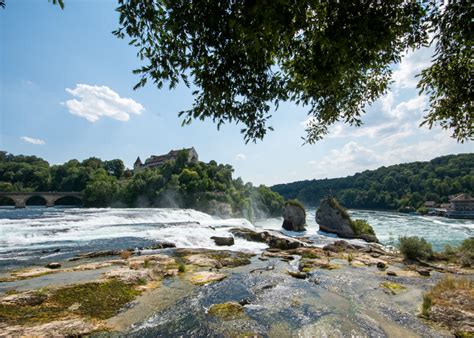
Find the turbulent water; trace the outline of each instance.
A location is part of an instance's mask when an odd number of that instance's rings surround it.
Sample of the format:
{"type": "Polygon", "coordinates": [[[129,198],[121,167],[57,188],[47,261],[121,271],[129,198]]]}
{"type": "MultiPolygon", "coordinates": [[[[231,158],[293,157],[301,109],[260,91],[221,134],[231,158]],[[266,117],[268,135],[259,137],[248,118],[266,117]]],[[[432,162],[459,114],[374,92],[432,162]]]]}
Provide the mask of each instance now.
{"type": "MultiPolygon", "coordinates": [[[[258,230],[263,229],[281,230],[282,219],[269,219],[258,221],[253,224],[244,219],[229,219],[223,220],[198,211],[186,209],[103,209],[30,207],[25,209],[0,208],[0,269],[7,269],[29,264],[42,264],[48,261],[64,259],[85,252],[103,250],[137,248],[147,247],[160,241],[172,242],[178,247],[217,248],[210,237],[230,235],[228,230],[233,227],[246,227],[258,230]]],[[[414,235],[422,236],[432,243],[435,249],[440,250],[446,244],[457,244],[464,239],[474,235],[474,222],[470,220],[457,220],[434,217],[424,217],[388,212],[354,210],[350,212],[353,217],[366,219],[373,226],[378,237],[383,244],[395,245],[399,236],[414,235]]],[[[315,220],[315,209],[307,213],[307,230],[304,235],[310,238],[318,244],[323,245],[333,241],[335,237],[319,232],[315,220]]],[[[242,239],[235,239],[235,245],[228,249],[243,251],[260,251],[266,247],[263,243],[248,242],[242,239]]],[[[301,233],[284,232],[291,236],[301,236],[301,233]]]]}

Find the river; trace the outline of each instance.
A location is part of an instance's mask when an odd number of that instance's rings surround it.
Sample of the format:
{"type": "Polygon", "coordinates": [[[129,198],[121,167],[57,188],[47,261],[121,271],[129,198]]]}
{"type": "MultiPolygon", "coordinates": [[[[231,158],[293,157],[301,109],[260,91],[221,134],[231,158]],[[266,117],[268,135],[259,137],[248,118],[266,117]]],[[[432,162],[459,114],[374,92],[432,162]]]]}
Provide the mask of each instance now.
{"type": "MultiPolygon", "coordinates": [[[[228,230],[233,227],[246,227],[258,230],[263,229],[283,230],[286,235],[301,237],[301,233],[286,232],[281,228],[282,220],[276,218],[257,221],[253,224],[245,219],[229,219],[223,220],[201,212],[189,209],[165,209],[161,208],[139,209],[129,209],[59,208],[29,207],[25,209],[0,208],[0,270],[10,269],[33,264],[45,264],[50,261],[67,259],[80,253],[102,250],[117,250],[148,247],[160,241],[173,242],[177,247],[198,248],[217,248],[210,237],[230,235],[228,230]]],[[[396,245],[399,236],[422,236],[430,242],[435,250],[442,250],[445,244],[457,245],[465,238],[474,236],[474,220],[458,220],[436,217],[428,217],[381,211],[349,210],[352,217],[366,219],[373,227],[380,241],[386,245],[396,245]]],[[[318,226],[315,221],[315,209],[309,209],[307,213],[307,231],[303,234],[321,246],[334,241],[336,237],[318,231],[318,226]]],[[[242,239],[236,239],[230,250],[259,252],[267,247],[262,243],[249,242],[242,239]]]]}

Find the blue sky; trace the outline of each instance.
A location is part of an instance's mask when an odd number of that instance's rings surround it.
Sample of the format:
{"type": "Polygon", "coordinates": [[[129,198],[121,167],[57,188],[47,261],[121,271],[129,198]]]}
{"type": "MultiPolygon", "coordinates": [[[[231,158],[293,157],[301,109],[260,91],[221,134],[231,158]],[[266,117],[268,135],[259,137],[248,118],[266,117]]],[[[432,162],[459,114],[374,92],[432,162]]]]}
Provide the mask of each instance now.
{"type": "Polygon", "coordinates": [[[428,160],[440,155],[474,151],[473,143],[459,144],[449,137],[450,133],[437,128],[430,130],[418,127],[427,103],[427,98],[418,94],[414,75],[428,64],[432,52],[428,49],[408,53],[401,64],[394,66],[394,81],[391,92],[369,108],[363,119],[364,127],[353,128],[340,124],[333,127],[329,136],[314,145],[301,145],[305,126],[308,122],[305,109],[291,104],[284,104],[274,113],[270,124],[276,129],[256,144],[244,144],[239,125],[225,125],[219,132],[211,121],[194,121],[190,126],[182,127],[176,112],[191,107],[193,100],[190,89],[182,86],[172,91],[165,89],[159,90],[151,85],[136,91],[132,89],[138,78],[131,71],[140,65],[134,48],[110,33],[118,27],[118,14],[114,11],[117,1],[67,0],[64,11],[44,0],[7,0],[7,7],[0,11],[0,149],[16,154],[31,154],[43,157],[51,163],[62,163],[72,158],[83,159],[94,155],[103,159],[121,158],[130,168],[138,155],[144,160],[148,155],[165,153],[172,149],[195,146],[203,162],[213,160],[234,165],[236,175],[255,184],[273,184],[305,179],[345,176],[384,165],[420,160],[428,160]]]}

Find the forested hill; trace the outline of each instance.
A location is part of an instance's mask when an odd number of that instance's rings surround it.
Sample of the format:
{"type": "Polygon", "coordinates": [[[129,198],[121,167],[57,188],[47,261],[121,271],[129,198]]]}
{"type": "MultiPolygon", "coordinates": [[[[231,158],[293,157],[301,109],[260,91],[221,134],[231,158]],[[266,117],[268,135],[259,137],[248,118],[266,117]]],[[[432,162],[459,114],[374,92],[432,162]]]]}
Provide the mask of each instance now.
{"type": "MultiPolygon", "coordinates": [[[[99,207],[112,206],[143,207],[174,207],[189,208],[226,216],[245,217],[249,219],[271,216],[280,216],[284,201],[282,197],[265,186],[254,187],[251,183],[244,183],[241,178],[233,178],[233,168],[229,165],[219,164],[214,161],[193,163],[188,162],[188,155],[184,149],[178,155],[176,160],[169,161],[157,168],[149,168],[135,174],[130,170],[125,170],[123,162],[119,159],[106,161],[92,157],[82,161],[72,160],[60,165],[51,165],[43,159],[33,156],[13,155],[0,150],[0,191],[74,191],[83,192],[83,201],[85,206],[99,207]]],[[[0,205],[13,203],[10,199],[0,197],[0,205]]]]}
{"type": "Polygon", "coordinates": [[[276,185],[270,188],[288,199],[296,198],[308,205],[314,206],[319,204],[320,199],[329,194],[334,195],[345,207],[354,208],[387,209],[396,209],[409,206],[416,208],[422,205],[424,201],[431,200],[438,202],[447,202],[450,195],[461,193],[472,193],[474,189],[474,152],[469,154],[451,155],[439,157],[427,162],[415,162],[390,166],[367,171],[343,178],[308,180],[276,185]]]}

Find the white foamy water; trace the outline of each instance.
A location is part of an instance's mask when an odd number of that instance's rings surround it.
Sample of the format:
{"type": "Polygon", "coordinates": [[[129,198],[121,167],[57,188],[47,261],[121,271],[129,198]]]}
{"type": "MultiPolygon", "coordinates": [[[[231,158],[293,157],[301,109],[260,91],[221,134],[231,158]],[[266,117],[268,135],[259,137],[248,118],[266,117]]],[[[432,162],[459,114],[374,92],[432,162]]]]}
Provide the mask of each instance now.
{"type": "MultiPolygon", "coordinates": [[[[192,209],[165,209],[161,208],[133,209],[42,208],[19,209],[0,208],[0,261],[8,253],[8,259],[12,259],[13,253],[34,250],[47,250],[51,248],[70,248],[70,251],[80,246],[88,245],[87,250],[101,250],[105,243],[119,244],[129,238],[136,238],[149,241],[169,241],[182,248],[222,248],[215,245],[212,236],[231,236],[229,229],[233,227],[244,227],[257,230],[279,230],[289,236],[304,236],[313,240],[316,245],[324,245],[335,240],[336,236],[318,232],[319,228],[315,221],[315,209],[310,209],[307,213],[307,231],[303,233],[294,233],[281,230],[282,218],[260,220],[253,224],[245,219],[221,219],[192,209]]],[[[444,218],[415,216],[391,212],[351,210],[352,217],[366,219],[373,226],[380,241],[384,244],[395,245],[399,236],[422,236],[432,243],[436,250],[441,250],[445,244],[457,244],[464,239],[474,235],[474,224],[472,220],[456,220],[444,218]]],[[[225,249],[241,251],[245,250],[257,252],[266,248],[265,244],[246,241],[237,237],[234,245],[225,249]]]]}
{"type": "MultiPolygon", "coordinates": [[[[154,240],[168,241],[175,243],[177,247],[193,247],[214,248],[215,244],[209,237],[229,235],[227,230],[233,227],[240,227],[255,228],[247,219],[230,219],[222,220],[201,212],[189,209],[48,209],[33,208],[24,210],[4,209],[0,210],[0,253],[14,249],[30,249],[47,247],[61,241],[66,245],[72,245],[76,242],[127,237],[136,237],[154,240]]],[[[251,247],[247,242],[238,240],[232,249],[238,250],[251,247]]],[[[262,246],[255,242],[257,247],[262,246]]]]}

